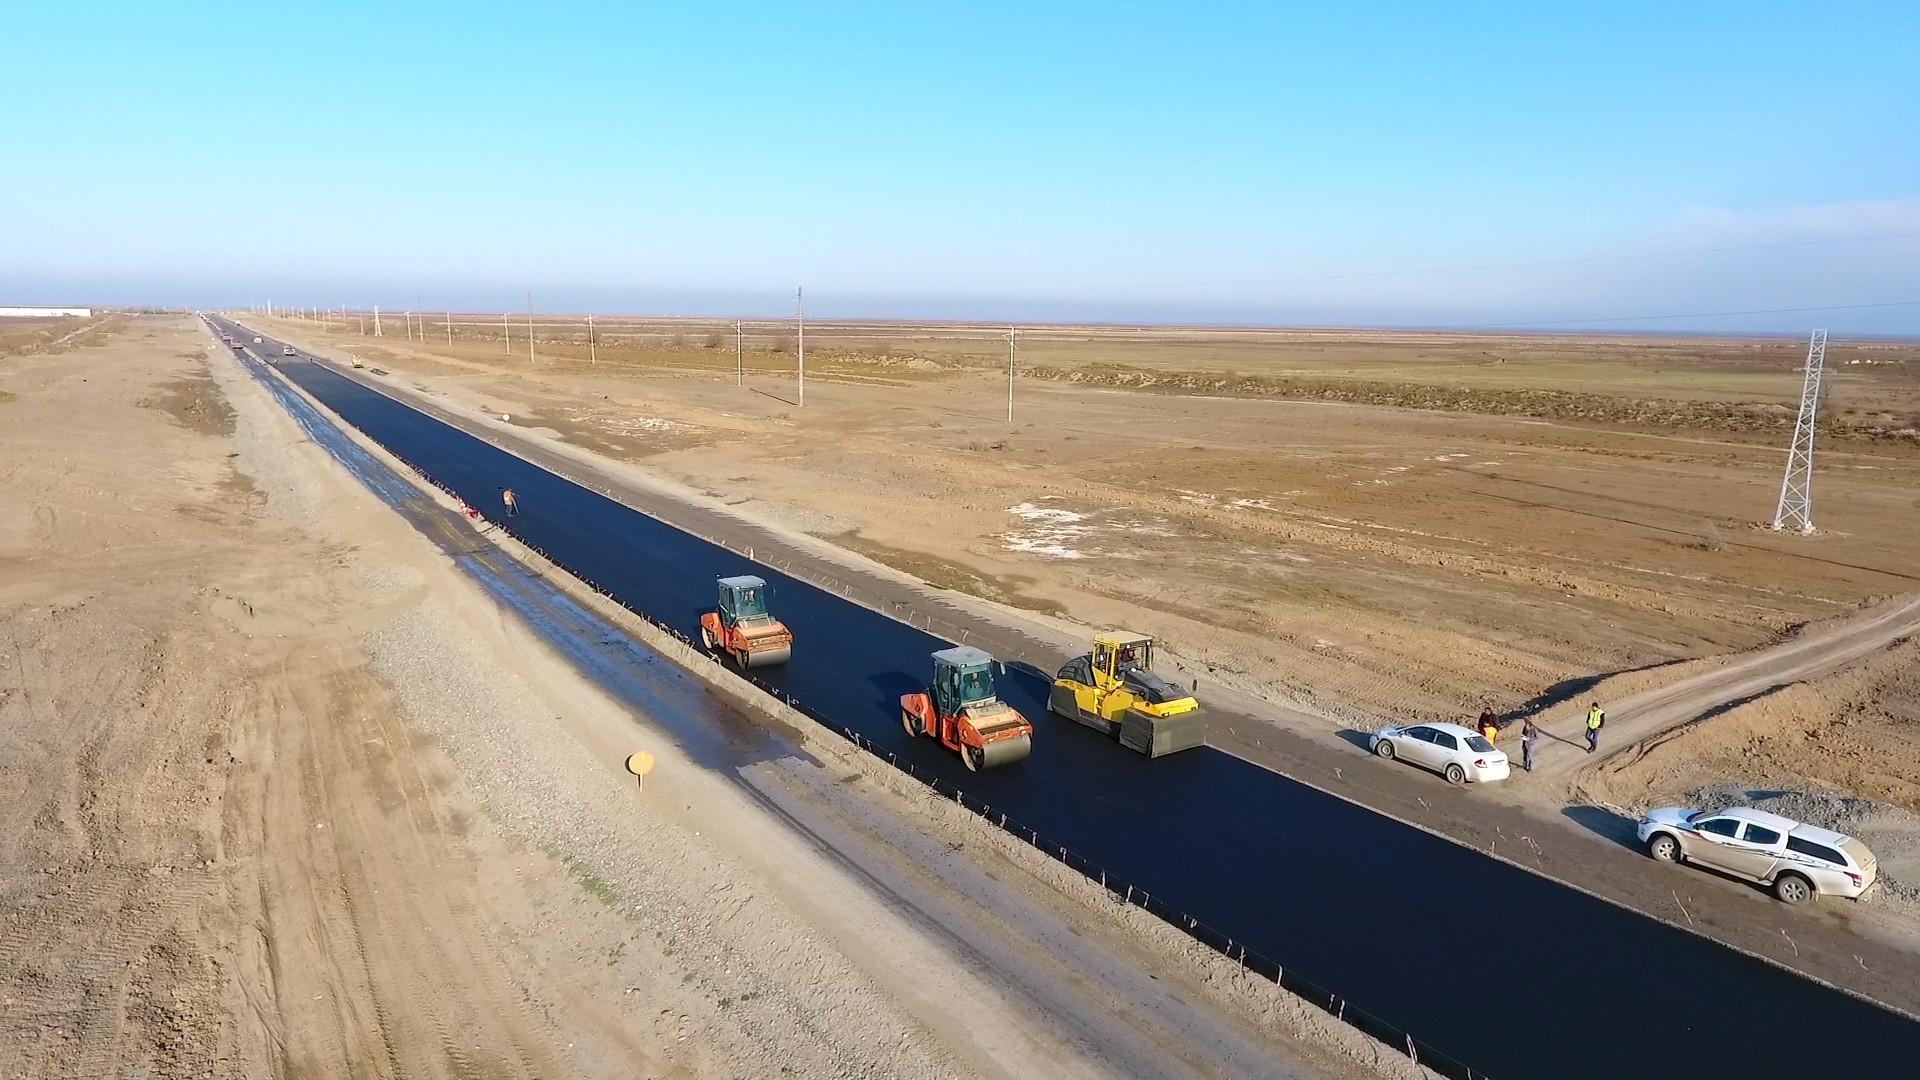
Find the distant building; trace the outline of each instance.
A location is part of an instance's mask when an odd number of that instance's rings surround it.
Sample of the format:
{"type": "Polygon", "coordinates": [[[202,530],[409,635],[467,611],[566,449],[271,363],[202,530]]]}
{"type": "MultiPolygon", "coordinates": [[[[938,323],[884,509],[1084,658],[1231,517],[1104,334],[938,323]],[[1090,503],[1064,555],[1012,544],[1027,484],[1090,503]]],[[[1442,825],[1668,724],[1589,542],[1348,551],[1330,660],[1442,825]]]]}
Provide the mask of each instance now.
{"type": "Polygon", "coordinates": [[[91,308],[63,307],[37,307],[17,306],[15,307],[0,307],[0,318],[18,317],[23,318],[52,317],[91,317],[93,313],[91,308]]]}

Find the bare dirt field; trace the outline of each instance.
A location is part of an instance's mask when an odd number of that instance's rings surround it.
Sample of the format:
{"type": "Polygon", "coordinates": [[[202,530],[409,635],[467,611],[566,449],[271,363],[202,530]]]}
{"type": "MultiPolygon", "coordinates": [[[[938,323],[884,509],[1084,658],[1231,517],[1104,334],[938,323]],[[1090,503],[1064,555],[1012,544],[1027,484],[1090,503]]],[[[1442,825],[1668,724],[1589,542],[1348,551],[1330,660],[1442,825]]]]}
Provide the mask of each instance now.
{"type": "Polygon", "coordinates": [[[83,334],[93,336],[96,341],[103,341],[125,321],[119,316],[98,315],[93,318],[55,317],[0,318],[0,358],[51,349],[83,334]]]}
{"type": "Polygon", "coordinates": [[[0,641],[0,1062],[27,1076],[1344,1076],[1413,1074],[1403,1060],[1351,1045],[1269,1002],[1244,1014],[1208,1005],[1212,975],[989,852],[961,857],[962,838],[916,831],[907,800],[792,752],[752,764],[758,797],[656,741],[661,767],[642,800],[617,764],[648,729],[495,607],[407,524],[337,467],[187,317],[144,317],[103,345],[82,341],[0,361],[0,641]],[[1009,951],[985,895],[1014,906],[1037,940],[1009,951]],[[850,868],[852,851],[890,853],[865,873],[850,868]]]}

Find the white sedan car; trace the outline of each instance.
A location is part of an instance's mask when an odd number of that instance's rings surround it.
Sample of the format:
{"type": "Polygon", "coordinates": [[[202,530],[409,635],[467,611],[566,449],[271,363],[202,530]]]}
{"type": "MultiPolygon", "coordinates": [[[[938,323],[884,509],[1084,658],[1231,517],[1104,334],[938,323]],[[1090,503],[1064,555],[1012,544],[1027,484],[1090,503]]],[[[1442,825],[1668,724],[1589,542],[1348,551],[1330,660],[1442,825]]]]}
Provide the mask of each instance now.
{"type": "Polygon", "coordinates": [[[1371,750],[1383,759],[1398,759],[1439,772],[1452,784],[1506,780],[1510,771],[1507,757],[1482,735],[1464,726],[1448,723],[1431,723],[1403,727],[1390,725],[1371,735],[1369,745],[1371,750]]]}
{"type": "Polygon", "coordinates": [[[1752,808],[1732,808],[1714,813],[1671,806],[1649,811],[1638,824],[1638,837],[1652,858],[1665,862],[1690,861],[1771,888],[1778,900],[1797,905],[1821,893],[1856,899],[1872,885],[1877,873],[1877,860],[1858,839],[1752,808]]]}

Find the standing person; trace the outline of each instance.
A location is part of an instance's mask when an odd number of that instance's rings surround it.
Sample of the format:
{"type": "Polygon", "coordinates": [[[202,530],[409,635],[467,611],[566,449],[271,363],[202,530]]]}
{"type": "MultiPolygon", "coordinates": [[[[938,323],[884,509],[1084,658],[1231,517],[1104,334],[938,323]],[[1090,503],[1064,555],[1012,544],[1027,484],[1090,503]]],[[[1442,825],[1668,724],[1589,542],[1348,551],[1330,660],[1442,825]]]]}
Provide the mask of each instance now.
{"type": "Polygon", "coordinates": [[[517,500],[512,488],[501,488],[504,507],[508,516],[518,516],[517,500]]]}
{"type": "Polygon", "coordinates": [[[1534,758],[1536,747],[1540,732],[1532,717],[1530,716],[1524,719],[1521,738],[1522,758],[1524,770],[1530,773],[1534,768],[1534,758]]]}
{"type": "Polygon", "coordinates": [[[1587,753],[1592,753],[1597,750],[1601,730],[1605,722],[1605,713],[1596,701],[1591,704],[1586,720],[1587,753]]]}
{"type": "Polygon", "coordinates": [[[1491,707],[1487,704],[1478,718],[1478,727],[1483,736],[1491,742],[1496,741],[1499,730],[1497,718],[1491,707]]]}

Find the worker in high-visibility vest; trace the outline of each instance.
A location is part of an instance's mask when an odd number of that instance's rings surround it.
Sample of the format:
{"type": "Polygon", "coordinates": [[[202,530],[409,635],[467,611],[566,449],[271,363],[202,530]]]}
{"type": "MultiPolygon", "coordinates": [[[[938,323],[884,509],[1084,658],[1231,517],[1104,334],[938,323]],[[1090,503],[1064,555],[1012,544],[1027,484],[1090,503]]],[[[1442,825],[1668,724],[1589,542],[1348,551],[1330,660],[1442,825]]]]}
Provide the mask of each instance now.
{"type": "Polygon", "coordinates": [[[1605,722],[1605,713],[1596,701],[1591,704],[1586,720],[1586,737],[1588,746],[1587,752],[1592,753],[1597,750],[1601,730],[1605,722]]]}

